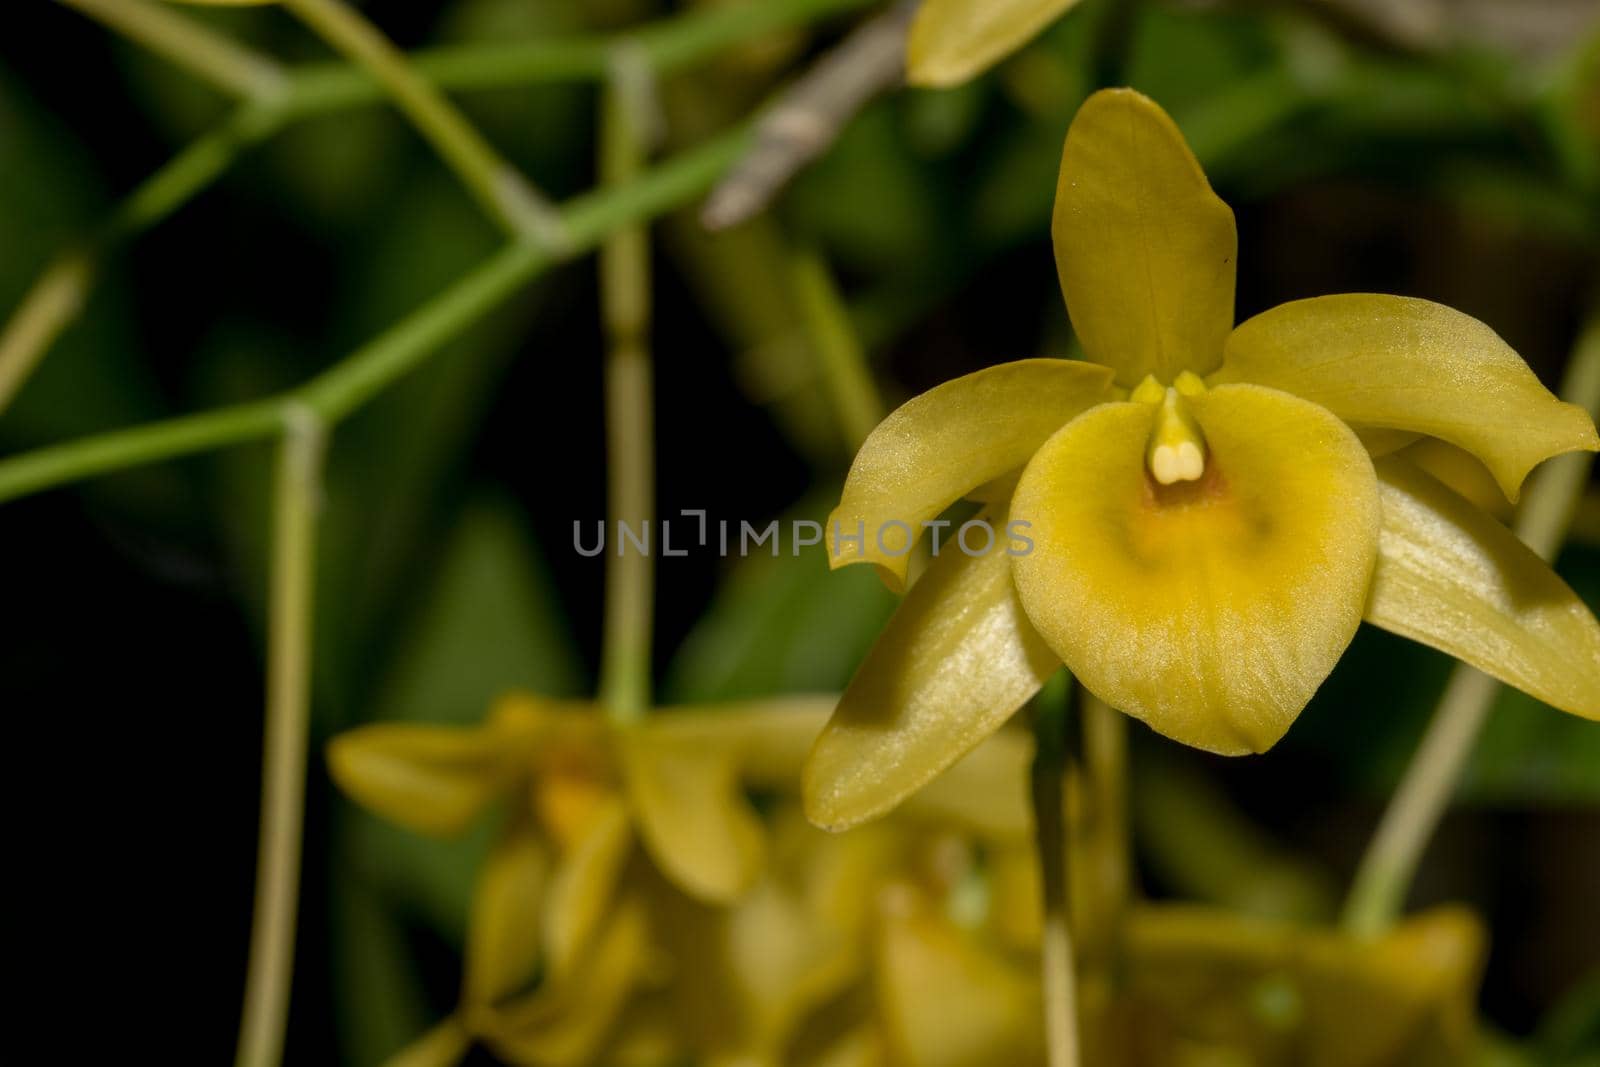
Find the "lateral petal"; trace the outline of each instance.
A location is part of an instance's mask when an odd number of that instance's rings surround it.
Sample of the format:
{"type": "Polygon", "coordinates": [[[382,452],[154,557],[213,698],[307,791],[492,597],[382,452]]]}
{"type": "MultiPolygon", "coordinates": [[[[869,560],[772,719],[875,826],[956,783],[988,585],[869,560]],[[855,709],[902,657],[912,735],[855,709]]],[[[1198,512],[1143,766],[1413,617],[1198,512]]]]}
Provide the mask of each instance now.
{"type": "Polygon", "coordinates": [[[729,902],[750,886],[760,870],[763,850],[762,826],[743,790],[733,747],[701,745],[692,739],[653,732],[648,719],[637,726],[620,730],[619,739],[629,796],[642,840],[656,863],[673,882],[692,895],[713,902],[729,902]]]}
{"type": "Polygon", "coordinates": [[[547,969],[553,980],[563,980],[575,971],[616,899],[625,864],[633,851],[634,838],[627,805],[619,794],[613,793],[600,800],[569,847],[559,856],[544,897],[540,918],[547,969]]]}
{"type": "Polygon", "coordinates": [[[1600,720],[1600,626],[1593,613],[1548,565],[1504,527],[1436,480],[1400,457],[1391,457],[1377,463],[1383,518],[1378,561],[1365,617],[1375,625],[1437,648],[1555,707],[1586,718],[1600,720]]]}
{"type": "Polygon", "coordinates": [[[807,818],[824,829],[841,830],[886,813],[989,736],[1059,668],[1059,662],[1028,623],[1015,594],[1004,534],[997,532],[994,550],[969,557],[956,545],[948,545],[906,597],[858,670],[812,750],[802,775],[802,796],[807,818]]]}
{"type": "Polygon", "coordinates": [[[1567,451],[1600,449],[1593,420],[1579,406],[1560,401],[1544,387],[1522,359],[1490,327],[1458,311],[1426,300],[1379,294],[1341,294],[1291,302],[1266,311],[1240,325],[1228,339],[1225,359],[1216,381],[1246,381],[1281,389],[1317,402],[1355,426],[1413,431],[1442,439],[1473,453],[1487,465],[1507,497],[1514,502],[1527,473],[1542,460],[1567,451]]]}
{"type": "Polygon", "coordinates": [[[918,11],[908,36],[907,79],[913,85],[928,87],[950,87],[967,81],[1019,48],[1079,0],[926,0],[918,11]]]}
{"type": "Polygon", "coordinates": [[[330,741],[325,752],[330,773],[340,788],[356,802],[394,823],[420,833],[446,837],[463,832],[489,804],[506,790],[510,782],[503,740],[491,729],[387,723],[362,726],[339,735],[330,741]]]}
{"type": "Polygon", "coordinates": [[[1121,385],[1135,387],[1148,373],[1169,384],[1185,369],[1204,375],[1218,366],[1233,320],[1237,240],[1232,210],[1214,193],[1176,124],[1153,100],[1129,88],[1097,91],[1083,104],[1068,131],[1059,173],[1052,228],[1058,274],[1072,323],[1089,358],[1113,368],[1121,385]]]}
{"type": "Polygon", "coordinates": [[[1223,386],[1189,401],[1210,449],[1202,479],[1159,487],[1146,471],[1145,452],[1157,409],[1141,403],[1108,404],[1082,415],[1046,444],[1024,472],[1012,505],[1013,519],[1031,522],[1034,551],[1013,561],[1018,590],[1030,621],[1074,674],[1097,696],[1177,741],[1222,755],[1265,751],[1281,737],[1341,656],[1359,624],[1375,557],[1379,520],[1376,484],[1368,454],[1346,424],[1307,401],[1258,386],[1223,386]]]}
{"type": "Polygon", "coordinates": [[[852,464],[840,502],[828,520],[827,537],[831,568],[859,562],[877,563],[896,589],[903,588],[914,544],[922,532],[922,523],[932,520],[971,489],[1021,467],[1052,433],[1085,409],[1110,397],[1111,372],[1087,362],[1040,358],[1004,363],[949,381],[910,400],[888,416],[866,439],[852,464]]]}
{"type": "Polygon", "coordinates": [[[540,913],[548,872],[548,856],[529,819],[516,822],[490,852],[478,877],[474,895],[466,951],[463,999],[472,1006],[489,1005],[521,989],[534,979],[541,948],[540,913]]]}
{"type": "Polygon", "coordinates": [[[1033,970],[989,947],[933,909],[914,888],[898,887],[880,927],[877,946],[876,992],[893,1061],[913,1067],[973,1067],[980,1064],[1036,1065],[1044,1062],[1040,991],[1033,970]]]}

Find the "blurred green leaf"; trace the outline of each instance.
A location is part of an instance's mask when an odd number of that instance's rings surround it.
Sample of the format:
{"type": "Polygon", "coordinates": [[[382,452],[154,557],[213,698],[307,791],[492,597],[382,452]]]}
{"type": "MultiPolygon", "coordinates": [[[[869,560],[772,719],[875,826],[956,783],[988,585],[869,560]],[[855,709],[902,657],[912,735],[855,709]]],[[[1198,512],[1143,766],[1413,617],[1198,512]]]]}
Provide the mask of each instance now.
{"type": "Polygon", "coordinates": [[[1546,1015],[1539,1025],[1534,1042],[1539,1058],[1538,1062],[1545,1067],[1596,1067],[1600,1062],[1600,970],[1595,970],[1579,981],[1546,1015]]]}
{"type": "Polygon", "coordinates": [[[485,495],[470,502],[441,552],[430,590],[401,641],[373,706],[372,720],[472,724],[481,720],[492,700],[509,688],[527,688],[554,697],[576,695],[583,686],[581,662],[559,615],[559,605],[544,564],[510,502],[497,495],[485,495]]]}

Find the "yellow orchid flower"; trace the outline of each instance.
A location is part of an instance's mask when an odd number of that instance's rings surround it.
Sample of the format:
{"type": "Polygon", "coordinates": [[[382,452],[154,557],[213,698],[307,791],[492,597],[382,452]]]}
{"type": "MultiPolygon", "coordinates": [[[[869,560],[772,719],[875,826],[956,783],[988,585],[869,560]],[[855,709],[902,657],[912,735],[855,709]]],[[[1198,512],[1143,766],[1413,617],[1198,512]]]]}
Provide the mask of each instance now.
{"type": "Polygon", "coordinates": [[[793,782],[805,748],[834,699],[802,696],[714,709],[675,709],[622,726],[609,721],[594,704],[512,694],[500,700],[476,729],[375,723],[336,737],[327,748],[330,772],[347,795],[384,818],[421,833],[444,836],[461,833],[497,802],[511,802],[503,831],[478,878],[468,930],[461,1010],[407,1051],[426,1063],[452,1062],[472,1038],[482,1039],[508,1061],[551,1067],[588,1062],[613,1027],[649,960],[646,909],[628,869],[639,841],[657,868],[685,892],[707,901],[731,901],[751,885],[761,870],[762,826],[745,790],[793,782]]]}
{"type": "Polygon", "coordinates": [[[891,583],[903,585],[916,538],[963,495],[986,502],[972,536],[942,552],[906,598],[853,680],[807,761],[803,791],[809,817],[835,829],[887,812],[1001,724],[1063,664],[1095,695],[1177,741],[1220,754],[1262,752],[1277,742],[1336,664],[1362,619],[1433,646],[1563,710],[1600,719],[1600,624],[1569,587],[1501,525],[1394,451],[1427,436],[1477,456],[1511,500],[1531,467],[1559,452],[1600,448],[1591,417],[1556,399],[1491,329],[1454,310],[1408,297],[1356,294],[1297,300],[1233,326],[1236,237],[1232,212],[1214,193],[1172,119],[1143,94],[1121,88],[1093,94],[1066,135],[1052,228],[1057,267],[1068,310],[1089,361],[1031,359],[998,365],[944,384],[904,404],[874,430],[857,455],[828,531],[832,566],[873,562],[891,583]]]}
{"type": "MultiPolygon", "coordinates": [[[[767,835],[747,792],[793,793],[803,755],[835,704],[836,697],[795,697],[711,708],[668,708],[634,722],[616,725],[591,703],[559,701],[518,693],[499,699],[482,725],[470,728],[397,724],[371,724],[340,735],[328,745],[329,771],[347,795],[376,814],[419,833],[445,837],[463,832],[496,804],[510,802],[503,829],[478,878],[468,927],[461,1008],[409,1048],[400,1062],[435,1065],[455,1062],[475,1039],[509,1062],[547,1067],[586,1063],[613,1038],[660,948],[659,893],[639,866],[637,841],[690,915],[720,915],[737,900],[744,936],[761,941],[791,917],[763,870],[767,835]]],[[[1025,782],[1033,745],[1025,732],[1004,732],[981,746],[902,811],[911,825],[942,825],[1016,844],[1026,839],[1031,826],[1025,782]]],[[[803,999],[790,1006],[763,1005],[740,1039],[769,1044],[803,999]]],[[[778,835],[776,861],[795,870],[787,834],[778,835]]]]}
{"type": "MultiPolygon", "coordinates": [[[[1146,1064],[1180,1067],[1243,1063],[1263,1067],[1445,1067],[1470,1062],[1476,1039],[1475,1003],[1486,941],[1477,919],[1461,909],[1442,908],[1413,917],[1376,941],[1190,906],[1137,908],[1129,917],[1125,959],[1115,984],[1090,984],[1079,990],[1084,1062],[1109,1067],[1146,1064]]],[[[942,914],[924,897],[906,897],[901,913],[888,916],[878,931],[876,950],[878,1012],[868,1028],[877,1040],[855,1042],[865,1053],[850,1061],[860,1067],[983,1067],[990,1064],[1044,1064],[1044,1022],[1036,954],[1011,951],[980,929],[965,928],[942,914]]]]}
{"type": "Polygon", "coordinates": [[[914,19],[907,42],[907,77],[910,84],[928,87],[950,87],[969,80],[1024,45],[1057,18],[1076,5],[1080,0],[924,0],[914,19]]]}
{"type": "Polygon", "coordinates": [[[1086,1040],[1087,1063],[1154,1063],[1190,1067],[1221,1063],[1246,1063],[1263,1067],[1447,1067],[1472,1062],[1476,1033],[1475,1006],[1487,941],[1479,920],[1461,908],[1443,907],[1416,915],[1375,941],[1182,904],[1135,909],[1128,927],[1128,972],[1124,985],[1101,1012],[1091,1013],[1086,1040]]]}
{"type": "MultiPolygon", "coordinates": [[[[846,1033],[871,1027],[876,1048],[883,1029],[870,1021],[878,994],[893,990],[883,980],[918,981],[916,964],[905,961],[919,939],[936,959],[953,941],[906,920],[906,901],[927,897],[978,922],[997,916],[978,858],[1025,855],[1031,840],[1025,770],[1033,755],[1032,738],[1023,731],[1003,731],[982,745],[947,777],[969,793],[1006,799],[976,822],[924,793],[890,819],[838,836],[812,828],[792,801],[777,804],[766,817],[767,861],[757,883],[732,904],[712,906],[664,883],[646,895],[658,954],[657,987],[637,996],[601,1062],[613,1062],[645,1030],[657,1062],[693,1062],[715,1067],[772,1067],[810,1062],[800,1048],[822,1053],[846,1033]]],[[[956,1012],[965,1004],[987,1004],[983,989],[952,989],[937,1011],[956,1012]]]]}

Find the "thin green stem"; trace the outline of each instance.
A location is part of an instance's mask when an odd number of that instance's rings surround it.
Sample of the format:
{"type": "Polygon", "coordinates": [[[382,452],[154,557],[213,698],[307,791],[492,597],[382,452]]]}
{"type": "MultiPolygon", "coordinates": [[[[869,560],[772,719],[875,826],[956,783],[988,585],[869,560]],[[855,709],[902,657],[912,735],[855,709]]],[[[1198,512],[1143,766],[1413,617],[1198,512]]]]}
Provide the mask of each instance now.
{"type": "Polygon", "coordinates": [[[290,413],[280,448],[274,499],[274,532],[271,575],[265,737],[256,894],[244,1007],[236,1059],[237,1067],[273,1067],[281,1062],[289,1003],[298,900],[309,722],[316,510],[325,440],[325,427],[312,411],[301,408],[290,413]]]}
{"type": "Polygon", "coordinates": [[[1038,749],[1033,772],[1033,797],[1044,911],[1041,951],[1041,971],[1044,999],[1047,1060],[1050,1067],[1079,1067],[1080,1057],[1075,958],[1071,925],[1070,879],[1066,814],[1068,710],[1070,703],[1070,688],[1063,673],[1035,700],[1038,749]]]}
{"type": "Polygon", "coordinates": [[[281,92],[286,84],[284,72],[275,61],[209,29],[201,23],[173,10],[169,5],[141,0],[60,0],[187,69],[224,92],[240,98],[263,99],[281,92]]]}
{"type": "MultiPolygon", "coordinates": [[[[152,175],[121,204],[109,226],[83,246],[62,253],[33,286],[0,333],[0,413],[6,407],[58,335],[78,315],[100,260],[115,245],[163,219],[214,182],[246,148],[269,138],[289,122],[384,100],[384,87],[367,71],[351,64],[329,63],[296,68],[269,94],[264,83],[283,77],[270,59],[254,64],[272,69],[271,78],[253,76],[254,98],[152,175]]],[[[826,16],[866,6],[871,0],[769,0],[761,4],[699,9],[618,34],[573,36],[539,41],[452,46],[410,53],[412,70],[441,89],[464,91],[505,88],[542,82],[607,78],[619,53],[635,56],[659,75],[688,67],[724,48],[826,16]]],[[[128,0],[74,0],[83,9],[123,11],[128,0]]],[[[235,76],[240,67],[231,55],[223,66],[235,76]]]]}
{"type": "Polygon", "coordinates": [[[1114,972],[1120,959],[1122,935],[1129,902],[1131,876],[1128,792],[1127,716],[1085,691],[1082,703],[1086,823],[1084,850],[1093,896],[1086,911],[1094,937],[1085,929],[1082,950],[1086,959],[1114,972]]]}
{"type": "Polygon", "coordinates": [[[813,248],[795,249],[790,258],[790,275],[803,323],[817,359],[822,380],[849,451],[852,455],[884,417],[883,403],[868,369],[864,348],[851,321],[849,311],[825,259],[813,248]]]}
{"type": "MultiPolygon", "coordinates": [[[[615,34],[581,35],[522,42],[489,42],[427,48],[407,53],[413,70],[442,90],[471,91],[517,87],[540,82],[609,79],[617,49],[631,49],[660,76],[687,68],[724,49],[827,17],[868,7],[874,0],[765,0],[758,4],[703,7],[615,34]]],[[[292,76],[288,106],[297,115],[318,114],[376,102],[382,98],[382,89],[368,72],[341,63],[296,68],[292,76]]]]}
{"type": "Polygon", "coordinates": [[[364,68],[379,82],[487,212],[512,234],[545,246],[559,245],[562,237],[558,218],[549,204],[515,168],[507,163],[435,86],[412,69],[405,55],[360,14],[342,0],[282,0],[283,4],[336,49],[364,68]]]}
{"type": "MultiPolygon", "coordinates": [[[[602,320],[607,342],[605,369],[608,507],[616,538],[607,558],[599,702],[616,721],[629,721],[644,715],[650,703],[651,654],[654,574],[648,539],[654,507],[653,387],[649,335],[651,310],[649,242],[643,223],[616,228],[601,247],[599,262],[602,320]],[[626,527],[645,538],[643,550],[628,544],[623,532],[626,527]]],[[[642,166],[650,103],[648,79],[641,81],[636,70],[620,66],[602,94],[599,161],[602,189],[633,181],[642,166]]]]}
{"type": "Polygon", "coordinates": [[[571,240],[560,256],[515,242],[349,356],[299,388],[258,401],[98,435],[40,449],[0,461],[0,502],[94,475],[275,435],[296,404],[303,404],[331,425],[409,372],[513,292],[553,265],[591,250],[616,228],[657,217],[707,190],[746,147],[748,131],[742,127],[690,151],[624,185],[587,194],[569,203],[561,213],[571,240]]]}
{"type": "Polygon", "coordinates": [[[61,253],[37,280],[0,331],[0,412],[4,411],[55,339],[80,313],[96,275],[103,252],[123,238],[159,222],[215,180],[242,148],[277,128],[282,111],[271,103],[247,103],[237,108],[221,125],[193,142],[139,186],[117,208],[103,227],[86,243],[61,253]]]}
{"type": "MultiPolygon", "coordinates": [[[[1346,929],[1362,935],[1377,935],[1390,927],[1402,911],[1423,854],[1447,807],[1473,750],[1500,686],[1496,680],[1460,663],[1453,670],[1434,716],[1358,867],[1342,920],[1346,929]]],[[[1531,477],[1514,529],[1520,538],[1549,562],[1559,550],[1594,461],[1593,453],[1579,452],[1552,458],[1531,477]]],[[[1589,323],[1570,364],[1561,393],[1565,399],[1584,407],[1593,415],[1600,411],[1600,321],[1589,323]]]]}

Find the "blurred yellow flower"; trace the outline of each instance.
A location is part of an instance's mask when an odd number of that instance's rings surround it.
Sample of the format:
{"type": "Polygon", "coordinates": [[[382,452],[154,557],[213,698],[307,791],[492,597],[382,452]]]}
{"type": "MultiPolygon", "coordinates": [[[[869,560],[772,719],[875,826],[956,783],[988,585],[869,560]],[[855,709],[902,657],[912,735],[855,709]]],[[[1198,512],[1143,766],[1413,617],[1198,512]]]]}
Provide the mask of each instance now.
{"type": "Polygon", "coordinates": [[[981,500],[996,548],[976,555],[950,544],[911,591],[848,688],[805,766],[806,813],[823,827],[844,827],[886,812],[999,726],[1063,664],[1095,695],[1180,742],[1223,755],[1265,751],[1282,736],[1342,655],[1362,618],[1445,651],[1559,708],[1600,719],[1600,623],[1568,587],[1499,523],[1395,452],[1427,436],[1477,456],[1511,501],[1533,466],[1558,453],[1600,446],[1589,414],[1552,396],[1517,355],[1485,325],[1441,305],[1397,296],[1350,294],[1290,302],[1233,327],[1236,228],[1171,119],[1150,99],[1127,89],[1096,92],[1079,111],[1065,142],[1052,227],[1057,267],[1073,326],[1091,362],[1039,358],[998,365],[939,386],[895,410],[862,445],[828,529],[832,565],[874,562],[892,584],[903,585],[915,538],[963,495],[981,500]]]}
{"type": "Polygon", "coordinates": [[[359,804],[420,834],[460,834],[497,802],[510,802],[501,834],[479,877],[470,918],[461,1011],[412,1050],[422,1063],[451,1063],[473,1037],[482,1039],[511,1062],[553,1066],[588,1062],[612,1028],[650,961],[645,902],[635,862],[637,839],[658,869],[685,892],[709,901],[730,901],[753,884],[761,866],[764,834],[746,788],[791,788],[804,750],[833,699],[801,697],[713,709],[679,709],[624,725],[613,724],[593,705],[515,694],[502,698],[476,729],[379,723],[349,731],[330,743],[327,760],[336,783],[359,804]]]}
{"type": "MultiPolygon", "coordinates": [[[[779,699],[716,707],[667,709],[624,725],[610,721],[596,705],[515,693],[500,699],[477,728],[374,723],[342,734],[327,747],[330,772],[340,787],[361,806],[410,830],[436,836],[459,835],[497,804],[506,804],[503,829],[477,880],[468,928],[461,1005],[457,1013],[409,1047],[397,1063],[428,1067],[455,1062],[478,1039],[510,1063],[555,1067],[591,1062],[599,1050],[630,1042],[738,1056],[771,1055],[813,1000],[855,977],[867,875],[898,852],[864,853],[867,836],[824,850],[815,841],[839,842],[806,827],[803,844],[795,844],[797,818],[778,818],[774,846],[748,792],[794,795],[803,756],[836,701],[833,696],[779,699]],[[661,1000],[662,959],[683,978],[669,989],[678,1017],[665,1026],[641,1024],[636,1006],[661,1000]],[[707,1028],[702,995],[719,988],[717,1011],[739,1012],[707,1028]]],[[[908,825],[939,825],[1012,842],[1025,841],[1031,827],[1025,782],[1033,748],[1026,734],[1006,731],[981,747],[903,810],[908,825]]]]}

